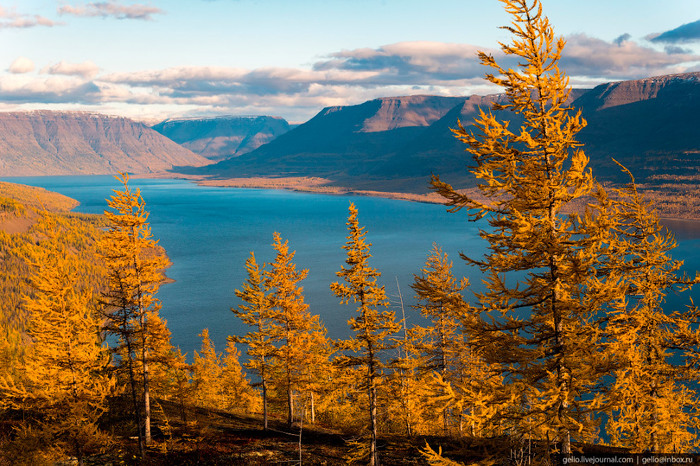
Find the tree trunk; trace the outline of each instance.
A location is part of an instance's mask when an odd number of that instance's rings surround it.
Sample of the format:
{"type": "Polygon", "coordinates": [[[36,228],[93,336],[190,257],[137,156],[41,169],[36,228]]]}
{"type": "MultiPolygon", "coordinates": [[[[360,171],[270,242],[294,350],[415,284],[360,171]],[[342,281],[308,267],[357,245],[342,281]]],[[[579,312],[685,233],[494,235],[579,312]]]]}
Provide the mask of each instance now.
{"type": "Polygon", "coordinates": [[[267,399],[267,383],[264,377],[262,382],[263,394],[263,410],[264,426],[264,430],[267,431],[268,429],[268,420],[267,399]]]}
{"type": "Polygon", "coordinates": [[[292,391],[290,387],[288,387],[287,392],[288,411],[287,424],[288,428],[291,428],[293,424],[293,414],[294,410],[293,401],[293,395],[292,391]]]}
{"type": "Polygon", "coordinates": [[[377,449],[377,410],[376,389],[373,382],[373,380],[369,390],[369,397],[371,429],[370,455],[369,462],[369,466],[379,466],[379,459],[377,449]]]}
{"type": "Polygon", "coordinates": [[[142,430],[141,431],[142,424],[136,388],[137,385],[133,367],[134,359],[131,347],[131,340],[127,334],[128,330],[124,330],[122,337],[125,341],[127,352],[129,379],[130,383],[134,415],[137,426],[137,432],[140,458],[145,458],[145,448],[142,430]]]}
{"type": "Polygon", "coordinates": [[[146,446],[150,445],[152,439],[151,434],[151,420],[150,397],[150,382],[148,358],[146,319],[145,315],[142,312],[141,317],[142,345],[142,356],[143,378],[143,388],[144,392],[143,396],[144,410],[144,440],[146,446]]]}
{"type": "Polygon", "coordinates": [[[311,392],[310,395],[310,403],[311,423],[314,424],[315,424],[315,411],[314,396],[314,392],[311,392]]]}

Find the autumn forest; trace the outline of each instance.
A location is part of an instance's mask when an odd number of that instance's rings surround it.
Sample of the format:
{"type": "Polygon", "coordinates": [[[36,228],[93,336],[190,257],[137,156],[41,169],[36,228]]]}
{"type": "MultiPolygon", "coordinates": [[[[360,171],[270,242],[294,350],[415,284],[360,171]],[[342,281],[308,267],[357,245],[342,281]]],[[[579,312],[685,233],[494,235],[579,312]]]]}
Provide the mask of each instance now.
{"type": "Polygon", "coordinates": [[[454,134],[472,157],[471,175],[478,181],[478,197],[454,188],[435,174],[429,182],[451,214],[478,223],[487,252],[481,257],[449,258],[436,243],[421,270],[415,270],[411,292],[427,324],[411,327],[391,308],[378,270],[372,266],[371,237],[355,204],[349,205],[344,263],[337,264],[336,280],[327,286],[347,310],[348,339],[331,341],[319,316],[310,314],[302,285],[308,271],[296,267],[294,245],[273,233],[274,261],[260,264],[252,251],[244,265],[248,278],[232,292],[231,317],[246,324],[248,333],[229,336],[226,348],[215,348],[206,329],[201,330],[201,349],[189,357],[173,346],[157,293],[170,266],[168,256],[150,230],[147,200],[129,185],[129,176],[122,172],[101,216],[71,213],[71,199],[9,183],[0,184],[0,215],[24,225],[16,231],[0,231],[0,464],[266,464],[280,461],[239,454],[251,439],[282,431],[291,438],[290,464],[555,464],[560,455],[583,453],[696,453],[700,447],[700,414],[698,408],[700,369],[700,310],[692,301],[670,310],[664,300],[669,293],[691,289],[700,279],[680,272],[682,261],[673,258],[674,236],[661,226],[653,205],[638,190],[633,173],[618,164],[629,183],[616,186],[598,184],[576,135],[587,123],[569,105],[569,80],[558,64],[565,42],[557,38],[538,1],[502,0],[513,21],[507,28],[513,39],[501,49],[521,64],[517,69],[504,68],[490,54],[479,54],[488,82],[500,86],[508,99],[482,112],[474,122],[455,122],[454,134]],[[248,418],[250,438],[211,440],[206,459],[201,452],[214,416],[248,418]],[[326,456],[305,454],[307,436],[314,432],[336,432],[343,443],[326,456]],[[481,273],[485,291],[473,292],[467,279],[453,275],[452,260],[463,260],[481,273]],[[400,461],[385,456],[389,445],[404,445],[409,454],[400,461]],[[495,118],[511,111],[521,126],[495,118]]]}

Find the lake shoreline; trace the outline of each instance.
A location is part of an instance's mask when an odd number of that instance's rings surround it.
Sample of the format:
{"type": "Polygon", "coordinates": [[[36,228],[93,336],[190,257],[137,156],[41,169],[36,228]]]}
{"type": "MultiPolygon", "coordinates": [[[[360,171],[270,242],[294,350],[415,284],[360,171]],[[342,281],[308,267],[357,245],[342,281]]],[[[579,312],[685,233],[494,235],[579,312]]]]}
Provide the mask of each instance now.
{"type": "MultiPolygon", "coordinates": [[[[203,175],[191,175],[168,172],[164,173],[144,174],[135,176],[145,178],[158,178],[179,179],[191,181],[201,186],[261,189],[271,189],[318,194],[337,195],[365,196],[432,204],[444,204],[444,198],[435,193],[420,194],[395,191],[387,191],[365,190],[348,187],[330,185],[332,181],[324,178],[316,177],[247,177],[214,179],[203,175]]],[[[675,202],[669,201],[670,195],[660,197],[658,188],[652,187],[640,186],[640,192],[646,193],[647,197],[657,202],[657,211],[661,221],[677,222],[700,222],[700,197],[692,195],[682,196],[691,193],[677,193],[675,202]]],[[[485,200],[475,188],[462,191],[479,201],[485,200]]]]}

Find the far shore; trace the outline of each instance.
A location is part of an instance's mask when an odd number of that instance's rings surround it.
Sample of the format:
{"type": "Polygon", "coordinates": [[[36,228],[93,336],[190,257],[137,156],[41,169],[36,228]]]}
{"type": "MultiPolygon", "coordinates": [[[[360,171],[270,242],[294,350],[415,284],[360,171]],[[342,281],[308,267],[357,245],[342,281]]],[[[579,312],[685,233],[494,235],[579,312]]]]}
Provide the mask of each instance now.
{"type": "MultiPolygon", "coordinates": [[[[378,197],[390,199],[436,204],[444,204],[444,198],[435,193],[420,194],[416,193],[367,190],[331,185],[332,181],[328,179],[317,177],[267,177],[211,178],[206,176],[169,173],[162,173],[139,175],[144,178],[166,178],[190,180],[202,186],[286,190],[300,192],[337,195],[352,195],[378,197]]],[[[692,185],[680,185],[673,188],[661,190],[655,187],[641,185],[639,190],[656,203],[657,212],[662,222],[700,222],[700,187],[692,185]]],[[[476,199],[483,200],[475,187],[464,191],[476,199]]]]}

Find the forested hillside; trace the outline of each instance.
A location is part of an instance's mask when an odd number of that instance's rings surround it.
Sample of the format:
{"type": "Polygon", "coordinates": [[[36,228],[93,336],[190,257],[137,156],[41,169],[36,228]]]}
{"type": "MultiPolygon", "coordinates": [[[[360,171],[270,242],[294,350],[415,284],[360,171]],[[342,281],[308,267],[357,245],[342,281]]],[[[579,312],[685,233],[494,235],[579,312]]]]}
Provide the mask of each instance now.
{"type": "Polygon", "coordinates": [[[0,185],[1,214],[17,231],[2,231],[3,300],[0,348],[0,464],[311,464],[546,465],[584,462],[644,464],[694,462],[699,448],[700,309],[691,301],[669,309],[665,296],[700,284],[700,274],[681,274],[682,263],[672,257],[676,243],[636,184],[632,172],[621,164],[614,165],[625,184],[610,188],[597,181],[578,136],[585,126],[580,114],[569,106],[568,78],[557,67],[565,42],[557,38],[538,1],[505,0],[514,40],[502,50],[522,63],[516,70],[503,68],[491,55],[479,53],[480,61],[494,71],[486,79],[505,90],[507,98],[474,120],[475,133],[463,125],[454,132],[474,162],[468,172],[479,181],[476,198],[433,174],[429,183],[452,213],[478,223],[485,253],[475,258],[467,251],[460,257],[481,272],[483,291],[472,293],[470,281],[454,275],[451,259],[435,244],[410,285],[425,323],[410,327],[390,307],[372,260],[372,233],[362,224],[362,211],[349,204],[343,258],[328,289],[347,310],[348,336],[332,342],[319,317],[310,313],[303,286],[309,270],[297,269],[293,245],[278,233],[271,233],[272,260],[260,263],[253,250],[244,264],[247,279],[234,287],[230,317],[247,324],[247,332],[229,336],[225,351],[215,348],[206,329],[201,330],[202,347],[189,358],[173,346],[158,294],[168,262],[151,231],[146,200],[129,185],[129,175],[120,174],[102,217],[75,215],[64,211],[73,204],[61,196],[6,184],[0,185]]]}

